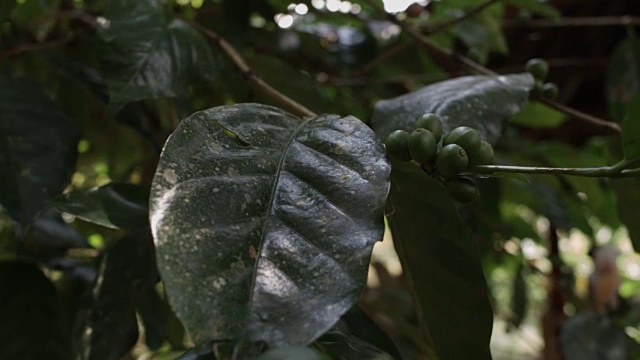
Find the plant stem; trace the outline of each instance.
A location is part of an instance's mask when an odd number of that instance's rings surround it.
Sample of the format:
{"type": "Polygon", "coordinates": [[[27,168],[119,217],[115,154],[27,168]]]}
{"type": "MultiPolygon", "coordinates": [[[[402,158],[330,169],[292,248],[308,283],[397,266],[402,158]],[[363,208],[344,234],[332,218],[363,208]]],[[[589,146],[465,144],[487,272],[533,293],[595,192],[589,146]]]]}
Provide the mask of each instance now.
{"type": "Polygon", "coordinates": [[[58,47],[63,45],[69,42],[75,38],[76,35],[70,34],[66,36],[59,39],[38,43],[20,45],[12,48],[4,49],[0,49],[0,60],[6,58],[19,55],[27,51],[47,49],[58,47]]]}
{"type": "Polygon", "coordinates": [[[255,86],[260,91],[290,111],[294,114],[303,118],[307,117],[316,116],[314,112],[285,95],[260,78],[248,65],[234,47],[223,38],[215,32],[205,27],[194,21],[187,19],[182,19],[188,22],[206,36],[215,42],[218,46],[239,70],[243,76],[255,86]]]}
{"type": "Polygon", "coordinates": [[[632,165],[637,165],[638,160],[627,161],[623,160],[611,166],[607,166],[591,168],[569,168],[547,167],[507,166],[509,165],[482,165],[476,166],[470,169],[471,173],[481,174],[496,173],[509,173],[532,174],[549,174],[575,176],[588,177],[608,177],[612,178],[631,177],[635,177],[640,176],[640,168],[629,169],[632,165]]]}
{"type": "Polygon", "coordinates": [[[552,100],[544,98],[540,98],[538,101],[554,109],[574,117],[601,127],[610,132],[621,133],[621,127],[616,123],[609,121],[604,120],[599,118],[572,108],[552,100]]]}

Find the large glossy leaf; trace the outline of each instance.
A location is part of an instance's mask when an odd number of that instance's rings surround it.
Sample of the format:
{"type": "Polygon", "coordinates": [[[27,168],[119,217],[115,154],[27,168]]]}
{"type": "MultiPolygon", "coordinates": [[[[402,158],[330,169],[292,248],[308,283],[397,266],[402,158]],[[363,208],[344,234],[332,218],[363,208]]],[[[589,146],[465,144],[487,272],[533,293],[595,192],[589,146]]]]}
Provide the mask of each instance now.
{"type": "Polygon", "coordinates": [[[157,247],[159,266],[170,301],[196,344],[219,339],[243,340],[247,344],[262,340],[272,346],[305,345],[327,331],[355,302],[364,286],[372,245],[383,236],[383,206],[388,190],[389,167],[383,146],[368,127],[356,118],[324,115],[302,121],[274,107],[256,104],[238,104],[201,111],[182,121],[165,146],[152,186],[150,203],[151,223],[157,247]]]}
{"type": "Polygon", "coordinates": [[[213,73],[213,58],[208,44],[198,32],[182,20],[172,19],[166,14],[157,0],[142,0],[133,2],[125,0],[109,1],[100,33],[105,43],[103,59],[110,95],[110,106],[117,110],[125,103],[138,100],[171,97],[186,93],[188,82],[203,79],[210,79],[213,73]]]}
{"type": "Polygon", "coordinates": [[[77,354],[77,359],[88,360],[118,360],[132,348],[138,337],[138,328],[135,310],[142,293],[157,281],[157,275],[152,242],[149,234],[141,232],[121,239],[107,249],[101,265],[99,274],[93,286],[91,308],[84,316],[80,326],[82,334],[80,348],[77,354]]]}
{"type": "Polygon", "coordinates": [[[476,128],[485,140],[492,143],[500,136],[509,119],[521,109],[527,99],[529,90],[533,85],[533,78],[528,74],[516,74],[512,75],[494,77],[488,76],[471,76],[456,78],[431,85],[393,99],[379,101],[375,106],[372,122],[373,129],[379,137],[383,139],[391,132],[397,129],[412,130],[414,122],[419,116],[430,112],[435,113],[443,118],[443,129],[447,131],[462,125],[470,126],[476,128]]]}
{"type": "Polygon", "coordinates": [[[636,95],[640,94],[640,41],[634,36],[626,39],[619,44],[613,54],[608,68],[606,82],[606,93],[609,106],[609,112],[614,121],[622,124],[628,102],[636,95]]]}
{"type": "Polygon", "coordinates": [[[438,357],[442,359],[491,359],[489,348],[493,317],[478,249],[471,232],[462,220],[454,203],[440,183],[412,164],[393,161],[391,189],[387,205],[387,217],[405,275],[410,282],[416,298],[423,334],[430,337],[438,357]]]}
{"type": "Polygon", "coordinates": [[[70,359],[70,339],[68,325],[64,323],[63,309],[55,287],[35,264],[19,262],[0,262],[0,317],[1,321],[0,332],[0,359],[39,360],[41,359],[64,360],[70,359]]]}
{"type": "Polygon", "coordinates": [[[73,171],[75,163],[77,143],[79,136],[78,131],[71,121],[43,91],[38,84],[28,79],[12,79],[0,77],[0,189],[0,203],[14,220],[22,224],[29,224],[40,210],[45,207],[45,201],[59,194],[67,184],[73,171]]]}
{"type": "Polygon", "coordinates": [[[57,198],[52,201],[53,206],[60,211],[68,213],[86,221],[110,228],[144,228],[148,226],[148,210],[149,188],[144,186],[125,183],[111,183],[89,191],[73,191],[57,198]]]}

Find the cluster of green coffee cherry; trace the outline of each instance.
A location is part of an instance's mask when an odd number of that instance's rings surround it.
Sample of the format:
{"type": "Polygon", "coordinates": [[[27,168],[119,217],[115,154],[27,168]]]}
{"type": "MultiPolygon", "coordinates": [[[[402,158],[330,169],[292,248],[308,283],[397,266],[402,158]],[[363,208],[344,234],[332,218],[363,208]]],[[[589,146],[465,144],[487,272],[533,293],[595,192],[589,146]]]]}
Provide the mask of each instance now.
{"type": "Polygon", "coordinates": [[[535,58],[529,60],[526,64],[526,71],[530,73],[534,77],[535,81],[533,89],[531,90],[531,94],[537,97],[546,98],[552,100],[556,99],[559,91],[557,86],[553,83],[548,82],[544,82],[548,75],[549,68],[547,62],[541,59],[535,58]]]}
{"type": "Polygon", "coordinates": [[[442,120],[435,114],[430,113],[424,115],[417,119],[414,125],[415,129],[412,133],[402,130],[397,130],[389,134],[385,141],[388,154],[402,161],[412,161],[434,178],[442,182],[453,199],[461,203],[468,203],[478,199],[479,191],[474,181],[459,175],[472,166],[489,164],[493,161],[494,151],[491,145],[480,138],[478,131],[470,127],[464,126],[456,127],[443,136],[442,120]]]}

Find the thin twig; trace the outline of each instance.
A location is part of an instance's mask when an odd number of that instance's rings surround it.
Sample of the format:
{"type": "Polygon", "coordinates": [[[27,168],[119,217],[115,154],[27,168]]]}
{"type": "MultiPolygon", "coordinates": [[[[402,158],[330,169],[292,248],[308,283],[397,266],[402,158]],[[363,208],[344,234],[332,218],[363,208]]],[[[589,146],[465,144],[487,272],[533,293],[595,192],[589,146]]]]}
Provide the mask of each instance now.
{"type": "Polygon", "coordinates": [[[415,42],[412,40],[408,41],[397,43],[381,52],[380,54],[370,61],[358,68],[351,73],[355,76],[364,75],[372,69],[381,63],[394,56],[411,45],[415,42]]]}
{"type": "Polygon", "coordinates": [[[623,160],[613,165],[594,168],[570,168],[548,167],[509,166],[507,165],[485,165],[475,166],[469,170],[473,173],[509,173],[532,174],[548,174],[574,176],[587,177],[608,177],[613,178],[634,177],[638,177],[638,169],[629,168],[637,164],[638,160],[623,160]]]}
{"type": "Polygon", "coordinates": [[[76,19],[90,26],[90,27],[95,28],[98,24],[97,17],[85,12],[78,8],[70,10],[59,10],[54,13],[54,18],[65,19],[76,19]]]}
{"type": "MultiPolygon", "coordinates": [[[[414,44],[417,40],[413,39],[406,42],[398,43],[386,49],[375,58],[359,68],[353,71],[353,75],[362,75],[368,72],[376,66],[381,63],[392,57],[401,51],[414,44]]],[[[483,3],[475,7],[458,17],[435,24],[427,28],[424,32],[428,34],[432,34],[464,21],[472,17],[481,12],[488,7],[502,0],[488,0],[483,3]]]]}
{"type": "Polygon", "coordinates": [[[580,111],[557,102],[549,99],[542,98],[537,100],[538,101],[554,109],[574,117],[601,127],[607,131],[617,133],[621,133],[621,127],[616,123],[602,119],[580,111]]]}
{"type": "Polygon", "coordinates": [[[308,117],[317,115],[314,112],[283,94],[260,78],[247,64],[239,53],[222,37],[215,32],[207,28],[192,20],[184,19],[210,39],[214,41],[231,61],[239,70],[243,76],[263,93],[289,110],[296,115],[302,117],[308,117]]]}
{"type": "Polygon", "coordinates": [[[478,14],[490,6],[502,0],[487,0],[466,12],[462,15],[440,23],[438,23],[428,27],[425,32],[428,34],[432,34],[464,21],[478,14]]]}
{"type": "MultiPolygon", "coordinates": [[[[496,72],[460,54],[456,54],[445,48],[444,48],[428,39],[418,31],[397,18],[397,17],[387,13],[375,0],[366,0],[370,5],[382,13],[387,15],[388,19],[398,25],[404,31],[413,38],[434,57],[434,60],[442,60],[445,56],[450,59],[454,59],[463,64],[469,69],[482,74],[494,76],[498,75],[496,72]]],[[[621,131],[620,127],[616,124],[582,112],[562,104],[544,98],[540,101],[551,107],[574,117],[577,119],[604,127],[615,132],[620,133],[621,131]]],[[[449,68],[444,70],[448,70],[452,67],[449,60],[449,68]]]]}
{"type": "Polygon", "coordinates": [[[563,27],[578,27],[601,26],[640,26],[640,17],[626,16],[617,17],[613,16],[608,16],[606,17],[576,17],[549,19],[522,20],[512,19],[507,19],[503,20],[502,25],[504,27],[519,27],[540,28],[563,27]]]}
{"type": "Polygon", "coordinates": [[[58,47],[63,45],[69,42],[75,38],[76,35],[70,34],[62,38],[50,41],[38,43],[26,44],[20,45],[12,48],[4,49],[0,49],[0,59],[16,56],[28,51],[47,49],[58,47]]]}

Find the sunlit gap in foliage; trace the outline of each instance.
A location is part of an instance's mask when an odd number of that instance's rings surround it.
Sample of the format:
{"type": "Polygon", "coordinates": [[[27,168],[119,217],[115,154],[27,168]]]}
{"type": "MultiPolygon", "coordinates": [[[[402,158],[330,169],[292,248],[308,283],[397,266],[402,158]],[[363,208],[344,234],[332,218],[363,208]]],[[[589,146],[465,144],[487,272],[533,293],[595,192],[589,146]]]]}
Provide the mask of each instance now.
{"type": "Polygon", "coordinates": [[[203,6],[204,0],[176,0],[176,3],[181,6],[187,6],[189,5],[195,9],[198,9],[203,6]]]}
{"type": "MultiPolygon", "coordinates": [[[[361,6],[350,2],[351,1],[331,0],[312,0],[311,4],[316,10],[323,11],[358,14],[361,12],[361,6]]],[[[297,19],[308,14],[310,9],[305,3],[292,3],[287,6],[288,13],[280,13],[275,15],[274,19],[279,27],[285,29],[291,27],[297,19]]]]}
{"type": "Polygon", "coordinates": [[[427,5],[428,1],[403,0],[384,0],[384,7],[387,12],[392,13],[400,12],[406,10],[411,4],[416,3],[420,5],[427,5]]]}

